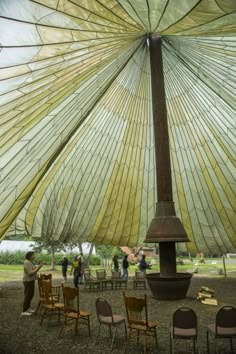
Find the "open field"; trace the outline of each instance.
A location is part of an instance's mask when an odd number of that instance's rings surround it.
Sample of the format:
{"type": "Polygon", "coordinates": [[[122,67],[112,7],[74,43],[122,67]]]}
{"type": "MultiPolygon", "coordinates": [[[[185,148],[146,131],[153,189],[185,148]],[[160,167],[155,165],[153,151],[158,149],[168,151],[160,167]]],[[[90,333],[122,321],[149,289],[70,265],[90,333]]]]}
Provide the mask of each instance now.
{"type": "MultiPolygon", "coordinates": [[[[206,259],[204,264],[196,265],[197,261],[195,260],[191,264],[189,260],[182,260],[188,264],[181,265],[177,265],[177,271],[182,272],[187,272],[185,271],[191,272],[194,268],[198,268],[198,274],[205,276],[213,277],[215,276],[219,278],[224,277],[224,275],[217,274],[221,268],[223,272],[223,266],[222,259],[206,259]],[[216,262],[216,264],[211,264],[214,263],[216,262]]],[[[0,264],[0,282],[10,281],[21,280],[23,274],[22,265],[12,265],[0,264]]],[[[226,267],[227,277],[236,277],[236,259],[227,260],[226,261],[226,267]]],[[[54,277],[61,277],[61,270],[60,266],[56,266],[56,270],[53,271],[54,277]]],[[[138,269],[138,266],[132,265],[129,268],[129,274],[130,276],[134,275],[136,269],[138,269]]],[[[152,269],[146,272],[159,272],[159,265],[156,264],[152,266],[152,269]]],[[[50,265],[46,265],[42,268],[42,272],[50,272],[50,265]]],[[[103,268],[102,266],[92,266],[91,269],[95,271],[96,269],[103,268]]],[[[108,268],[108,274],[111,270],[111,268],[108,268]]]]}

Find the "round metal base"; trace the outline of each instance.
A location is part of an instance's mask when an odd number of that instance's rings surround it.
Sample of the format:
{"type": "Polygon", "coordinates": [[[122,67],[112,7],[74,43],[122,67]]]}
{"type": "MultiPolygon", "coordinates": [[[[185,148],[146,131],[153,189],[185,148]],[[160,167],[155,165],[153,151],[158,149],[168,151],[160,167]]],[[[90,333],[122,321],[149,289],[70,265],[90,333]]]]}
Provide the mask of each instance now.
{"type": "Polygon", "coordinates": [[[160,276],[160,273],[152,273],[146,275],[147,282],[152,293],[153,297],[159,300],[176,300],[180,299],[185,298],[186,295],[191,282],[192,274],[184,273],[176,273],[176,275],[166,277],[160,276]]]}

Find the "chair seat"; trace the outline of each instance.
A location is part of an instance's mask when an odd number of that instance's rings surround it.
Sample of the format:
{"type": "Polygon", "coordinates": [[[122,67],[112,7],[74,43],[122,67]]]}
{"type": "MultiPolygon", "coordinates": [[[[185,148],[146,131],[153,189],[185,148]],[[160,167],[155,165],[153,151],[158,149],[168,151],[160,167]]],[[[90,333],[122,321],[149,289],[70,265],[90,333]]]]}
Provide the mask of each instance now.
{"type": "Polygon", "coordinates": [[[60,309],[64,309],[64,303],[54,303],[54,307],[60,309]]]}
{"type": "Polygon", "coordinates": [[[173,327],[171,327],[171,332],[175,334],[174,335],[174,336],[179,337],[186,337],[184,338],[191,337],[189,338],[197,336],[197,333],[196,328],[190,328],[186,329],[182,328],[178,328],[174,327],[174,332],[173,331],[173,327]]]}
{"type": "MultiPolygon", "coordinates": [[[[236,327],[229,328],[223,327],[219,327],[218,325],[217,330],[217,336],[227,337],[228,336],[236,336],[236,327]]],[[[209,329],[212,333],[216,334],[216,327],[215,323],[214,323],[207,325],[208,331],[209,329]]]]}
{"type": "Polygon", "coordinates": [[[66,311],[65,316],[68,317],[75,319],[83,317],[87,317],[91,315],[89,312],[81,311],[79,312],[67,312],[66,311]]]}
{"type": "Polygon", "coordinates": [[[156,328],[158,324],[155,322],[150,322],[149,320],[148,325],[147,327],[146,324],[140,325],[142,324],[129,324],[128,328],[129,327],[131,329],[142,331],[147,331],[151,329],[156,328]]]}
{"type": "Polygon", "coordinates": [[[104,324],[113,324],[111,323],[117,324],[125,320],[125,317],[118,315],[113,315],[113,323],[112,321],[112,317],[110,316],[100,316],[100,321],[104,324]]]}

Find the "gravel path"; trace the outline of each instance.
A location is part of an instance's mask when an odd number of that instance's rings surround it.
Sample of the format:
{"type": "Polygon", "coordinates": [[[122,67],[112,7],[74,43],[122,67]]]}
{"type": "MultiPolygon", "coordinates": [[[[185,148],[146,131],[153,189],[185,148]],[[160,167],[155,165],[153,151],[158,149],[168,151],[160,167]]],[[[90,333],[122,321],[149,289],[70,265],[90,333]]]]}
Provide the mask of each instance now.
{"type": "MultiPolygon", "coordinates": [[[[91,319],[92,337],[88,338],[87,328],[81,328],[74,344],[73,343],[72,331],[65,331],[63,338],[59,339],[58,335],[62,325],[56,320],[56,316],[49,321],[47,318],[41,327],[39,323],[41,315],[36,316],[20,317],[23,294],[23,286],[21,282],[0,283],[0,354],[15,354],[52,353],[65,354],[73,352],[82,354],[93,353],[110,353],[110,347],[109,330],[105,327],[101,332],[99,341],[95,347],[95,338],[98,324],[95,312],[95,301],[97,297],[102,296],[106,298],[112,305],[113,313],[121,314],[125,314],[125,310],[122,295],[122,290],[91,291],[85,290],[82,284],[80,288],[81,303],[81,309],[88,310],[92,313],[91,319]]],[[[158,353],[170,353],[169,344],[169,328],[173,312],[180,306],[188,306],[194,309],[198,316],[199,331],[198,344],[199,353],[206,353],[206,325],[214,321],[217,309],[224,305],[232,305],[236,306],[236,278],[204,278],[196,276],[192,279],[191,286],[185,299],[174,301],[159,301],[152,298],[149,290],[132,290],[132,280],[129,281],[127,293],[131,295],[142,296],[146,291],[148,298],[149,319],[159,322],[158,332],[159,349],[158,353]],[[207,286],[215,290],[219,305],[215,306],[203,305],[196,300],[196,295],[201,285],[207,286]]],[[[123,352],[124,338],[124,333],[122,325],[117,333],[116,344],[113,350],[114,354],[123,352]]],[[[175,346],[175,353],[191,353],[191,342],[178,340],[175,346]]],[[[220,340],[218,344],[219,353],[230,353],[229,340],[220,340]]],[[[129,347],[128,353],[142,353],[142,346],[132,343],[129,347]]],[[[149,340],[149,353],[157,353],[153,344],[152,340],[149,340]]],[[[36,293],[33,302],[34,307],[36,307],[38,298],[38,292],[36,287],[36,293]]],[[[214,353],[214,343],[211,341],[211,353],[214,353]]],[[[60,283],[62,279],[55,279],[55,285],[60,283]]],[[[236,340],[234,340],[234,353],[236,353],[236,340]]]]}

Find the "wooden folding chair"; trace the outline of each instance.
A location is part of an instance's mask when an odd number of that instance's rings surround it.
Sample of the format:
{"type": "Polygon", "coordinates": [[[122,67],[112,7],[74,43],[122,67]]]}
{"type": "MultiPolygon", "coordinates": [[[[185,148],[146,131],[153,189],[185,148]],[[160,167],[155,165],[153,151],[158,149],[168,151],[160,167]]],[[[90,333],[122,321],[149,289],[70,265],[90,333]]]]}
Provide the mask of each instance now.
{"type": "Polygon", "coordinates": [[[124,286],[126,290],[127,288],[127,280],[122,278],[121,273],[120,271],[112,271],[112,275],[111,278],[113,282],[113,288],[117,289],[119,287],[120,289],[123,285],[124,286]]]}
{"type": "Polygon", "coordinates": [[[64,323],[59,336],[62,336],[63,330],[68,326],[74,323],[74,333],[73,342],[75,339],[75,335],[78,331],[78,325],[87,326],[88,328],[89,336],[91,335],[90,322],[90,318],[91,314],[88,312],[80,310],[79,301],[79,288],[64,287],[63,285],[64,308],[64,323]]]}
{"type": "Polygon", "coordinates": [[[85,290],[88,286],[90,290],[93,289],[100,289],[101,285],[100,281],[96,279],[96,278],[92,276],[91,271],[89,269],[85,269],[84,272],[84,278],[85,290]]]}
{"type": "Polygon", "coordinates": [[[135,275],[133,279],[133,289],[142,288],[146,289],[146,285],[145,272],[140,271],[136,270],[135,273],[135,275]]]}
{"type": "Polygon", "coordinates": [[[52,286],[52,275],[51,273],[49,274],[40,273],[37,278],[38,282],[39,298],[38,307],[37,305],[36,314],[35,312],[36,316],[38,312],[41,308],[41,306],[44,300],[44,296],[42,290],[42,281],[44,281],[50,283],[51,288],[50,292],[51,292],[52,299],[56,302],[59,302],[60,287],[56,287],[52,286]]]}
{"type": "Polygon", "coordinates": [[[100,270],[96,270],[96,277],[99,282],[100,280],[100,282],[102,286],[102,290],[107,288],[107,285],[110,285],[111,289],[113,289],[113,282],[111,278],[107,276],[106,271],[105,269],[98,269],[100,270]]]}
{"type": "Polygon", "coordinates": [[[54,292],[56,288],[57,289],[57,293],[52,293],[52,287],[50,282],[46,280],[42,280],[41,287],[42,294],[43,298],[41,306],[45,309],[44,310],[40,324],[42,325],[45,317],[48,313],[50,314],[50,318],[53,313],[57,312],[58,316],[58,320],[60,321],[60,317],[61,311],[65,310],[64,309],[64,304],[59,302],[58,303],[60,296],[60,291],[61,287],[54,287],[54,292]]]}
{"type": "Polygon", "coordinates": [[[124,351],[126,354],[127,347],[131,338],[134,336],[137,338],[137,345],[139,342],[140,336],[143,336],[144,340],[144,353],[148,352],[147,351],[147,337],[154,337],[156,346],[157,349],[158,347],[156,329],[158,323],[149,321],[148,318],[147,303],[146,294],[144,294],[144,298],[139,298],[131,296],[126,296],[125,292],[123,292],[124,301],[126,309],[128,323],[129,333],[128,338],[126,342],[124,351]]]}

